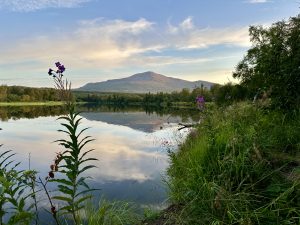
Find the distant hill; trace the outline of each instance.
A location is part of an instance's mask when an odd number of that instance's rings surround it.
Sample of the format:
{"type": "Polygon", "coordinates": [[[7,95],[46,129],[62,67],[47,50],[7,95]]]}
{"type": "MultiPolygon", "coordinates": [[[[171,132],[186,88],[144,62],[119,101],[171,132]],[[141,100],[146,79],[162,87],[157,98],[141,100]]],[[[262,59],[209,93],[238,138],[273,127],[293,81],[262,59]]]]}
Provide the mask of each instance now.
{"type": "Polygon", "coordinates": [[[169,77],[149,71],[143,73],[139,73],[126,78],[109,80],[101,82],[89,83],[75,90],[82,91],[86,91],[109,92],[115,92],[138,93],[145,93],[152,92],[150,93],[163,92],[181,91],[184,88],[192,89],[196,87],[200,87],[202,83],[204,87],[209,89],[215,84],[210,82],[204,81],[200,81],[202,80],[192,82],[176,78],[169,77]]]}

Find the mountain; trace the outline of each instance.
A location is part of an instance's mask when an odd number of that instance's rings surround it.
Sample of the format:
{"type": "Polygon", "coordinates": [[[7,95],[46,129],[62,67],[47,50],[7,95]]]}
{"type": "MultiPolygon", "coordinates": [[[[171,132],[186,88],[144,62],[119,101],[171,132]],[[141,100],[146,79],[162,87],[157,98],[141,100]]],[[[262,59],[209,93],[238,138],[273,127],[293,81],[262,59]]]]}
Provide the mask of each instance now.
{"type": "Polygon", "coordinates": [[[101,82],[89,83],[75,90],[82,91],[87,91],[110,92],[116,92],[139,93],[145,93],[152,92],[150,93],[163,92],[181,91],[184,88],[192,89],[196,87],[200,87],[202,83],[203,86],[209,89],[214,83],[209,82],[205,81],[200,81],[202,80],[192,82],[176,78],[169,77],[149,71],[143,73],[139,73],[126,78],[109,80],[101,82]]]}

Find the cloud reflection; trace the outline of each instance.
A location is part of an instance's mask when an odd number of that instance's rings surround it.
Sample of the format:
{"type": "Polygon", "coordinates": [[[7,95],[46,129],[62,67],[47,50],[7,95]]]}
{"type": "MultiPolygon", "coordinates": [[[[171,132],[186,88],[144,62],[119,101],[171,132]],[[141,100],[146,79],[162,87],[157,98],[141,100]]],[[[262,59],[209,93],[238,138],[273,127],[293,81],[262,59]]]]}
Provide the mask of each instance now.
{"type": "MultiPolygon", "coordinates": [[[[155,164],[160,164],[153,166],[159,170],[166,166],[166,158],[165,154],[159,151],[159,146],[154,146],[153,142],[145,133],[133,130],[129,128],[97,122],[85,121],[85,125],[94,127],[88,133],[97,139],[88,147],[96,149],[92,155],[100,160],[96,163],[99,169],[94,173],[99,178],[104,178],[109,180],[132,179],[140,179],[144,180],[151,175],[152,171],[151,167],[155,164]],[[149,151],[143,151],[145,147],[149,151]]],[[[54,153],[61,150],[59,146],[52,142],[61,136],[55,131],[60,127],[54,118],[38,118],[33,124],[33,120],[23,119],[16,121],[11,120],[7,123],[2,124],[4,130],[2,134],[5,140],[3,142],[7,148],[14,149],[18,154],[20,159],[28,158],[28,154],[31,153],[33,166],[37,166],[40,171],[48,171],[48,165],[54,159],[54,153]],[[30,132],[27,131],[30,126],[30,132]]]]}
{"type": "MultiPolygon", "coordinates": [[[[155,131],[150,135],[144,132],[124,126],[114,125],[98,121],[91,121],[84,119],[83,124],[86,127],[93,127],[85,134],[93,136],[96,140],[87,147],[96,149],[90,156],[100,159],[95,164],[97,168],[89,171],[86,175],[93,177],[93,186],[98,186],[105,189],[102,193],[110,196],[114,195],[111,189],[115,190],[116,197],[121,193],[125,196],[129,196],[129,187],[136,188],[140,186],[146,187],[144,184],[149,188],[154,185],[161,193],[162,189],[156,185],[161,184],[161,178],[168,164],[168,158],[165,152],[161,150],[161,145],[155,139],[163,138],[165,134],[161,131],[155,131]],[[121,184],[125,184],[128,186],[121,190],[121,184]]],[[[1,123],[2,130],[0,143],[4,143],[4,147],[0,150],[11,149],[17,153],[16,160],[22,162],[21,167],[28,170],[28,160],[29,152],[31,155],[31,168],[39,171],[42,178],[49,170],[49,166],[55,157],[55,152],[62,150],[57,144],[53,143],[54,140],[63,137],[56,130],[60,128],[56,117],[39,117],[41,118],[31,119],[10,120],[1,123]]],[[[140,196],[147,195],[141,191],[140,196]]]]}

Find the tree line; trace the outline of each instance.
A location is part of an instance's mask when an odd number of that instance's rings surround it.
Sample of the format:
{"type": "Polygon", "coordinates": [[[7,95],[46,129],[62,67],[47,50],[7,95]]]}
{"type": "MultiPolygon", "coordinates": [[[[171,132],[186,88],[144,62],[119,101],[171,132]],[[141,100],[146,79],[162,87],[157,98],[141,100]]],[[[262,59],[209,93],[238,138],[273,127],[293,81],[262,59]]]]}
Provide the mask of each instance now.
{"type": "Polygon", "coordinates": [[[29,102],[50,101],[59,101],[59,97],[57,93],[59,92],[53,88],[35,88],[31,87],[15,86],[9,86],[4,85],[0,86],[0,102],[29,102]]]}
{"type": "Polygon", "coordinates": [[[197,96],[203,96],[206,102],[215,102],[219,104],[229,103],[236,101],[242,101],[252,98],[252,93],[248,91],[247,87],[237,84],[227,83],[229,84],[221,85],[217,84],[213,86],[209,89],[201,87],[197,87],[191,90],[185,88],[180,91],[176,91],[169,93],[160,92],[156,93],[135,94],[131,93],[108,93],[86,92],[74,92],[77,101],[86,102],[93,102],[98,104],[119,105],[142,105],[169,106],[175,103],[183,103],[194,104],[197,96]]]}
{"type": "MultiPolygon", "coordinates": [[[[214,101],[218,103],[222,103],[232,101],[244,100],[249,97],[247,89],[240,85],[234,85],[230,83],[225,85],[215,85],[210,89],[201,87],[197,87],[192,90],[186,89],[185,88],[180,91],[175,91],[171,93],[165,93],[161,92],[157,93],[116,93],[88,92],[73,91],[73,95],[77,102],[88,102],[106,105],[145,105],[166,106],[171,105],[174,103],[187,103],[194,104],[197,96],[204,96],[206,102],[214,101]]],[[[0,102],[33,102],[56,101],[60,101],[59,93],[55,88],[37,88],[18,86],[8,86],[2,85],[0,88],[0,102]]]]}

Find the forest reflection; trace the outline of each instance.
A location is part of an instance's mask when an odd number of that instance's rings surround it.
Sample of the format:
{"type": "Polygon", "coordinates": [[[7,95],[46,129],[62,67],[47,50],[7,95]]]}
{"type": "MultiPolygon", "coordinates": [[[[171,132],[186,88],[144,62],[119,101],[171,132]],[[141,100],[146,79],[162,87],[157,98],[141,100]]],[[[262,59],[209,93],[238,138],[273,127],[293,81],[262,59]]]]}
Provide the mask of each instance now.
{"type": "MultiPolygon", "coordinates": [[[[79,112],[119,112],[117,113],[143,112],[148,115],[155,114],[159,116],[180,117],[181,121],[199,121],[199,113],[197,113],[197,110],[188,108],[180,108],[158,107],[153,107],[129,106],[104,105],[86,104],[84,105],[78,105],[77,108],[79,112]]],[[[18,120],[16,119],[26,118],[31,119],[41,117],[57,116],[62,115],[66,113],[64,106],[0,106],[0,117],[1,121],[8,121],[9,119],[18,120]]]]}

